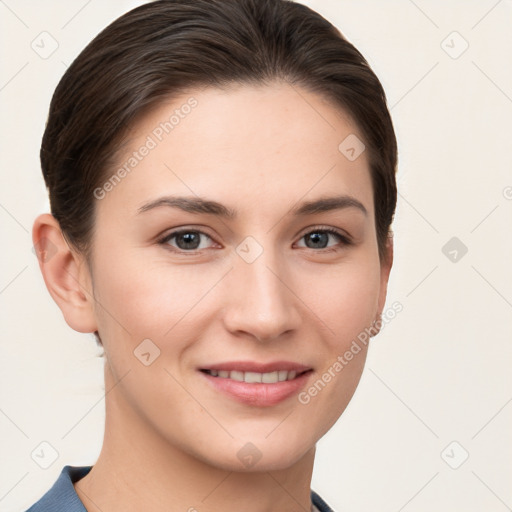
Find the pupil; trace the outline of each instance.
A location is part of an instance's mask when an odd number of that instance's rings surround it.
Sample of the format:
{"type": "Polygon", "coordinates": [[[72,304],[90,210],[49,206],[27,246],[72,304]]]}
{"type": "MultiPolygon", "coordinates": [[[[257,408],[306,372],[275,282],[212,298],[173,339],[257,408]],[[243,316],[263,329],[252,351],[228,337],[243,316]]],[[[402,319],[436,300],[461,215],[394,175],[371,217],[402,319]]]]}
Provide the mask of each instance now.
{"type": "Polygon", "coordinates": [[[322,233],[316,232],[318,233],[313,233],[309,235],[309,240],[312,240],[314,247],[312,248],[318,248],[318,244],[319,244],[323,247],[320,248],[325,248],[326,245],[328,240],[328,236],[327,233],[322,233]]]}
{"type": "MultiPolygon", "coordinates": [[[[183,234],[178,235],[177,240],[179,246],[179,241],[184,241],[185,243],[185,247],[183,248],[191,249],[195,249],[198,247],[199,237],[197,233],[188,232],[183,234]],[[194,238],[195,240],[195,245],[194,242],[194,238]],[[192,242],[192,247],[191,245],[192,242]]],[[[179,247],[182,248],[184,247],[179,247]]]]}

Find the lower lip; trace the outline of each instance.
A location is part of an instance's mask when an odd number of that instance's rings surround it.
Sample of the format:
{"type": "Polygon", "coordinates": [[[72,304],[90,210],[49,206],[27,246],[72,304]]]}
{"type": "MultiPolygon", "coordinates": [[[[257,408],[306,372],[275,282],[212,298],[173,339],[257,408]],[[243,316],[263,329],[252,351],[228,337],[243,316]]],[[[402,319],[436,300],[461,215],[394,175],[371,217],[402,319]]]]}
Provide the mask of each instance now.
{"type": "Polygon", "coordinates": [[[304,386],[312,371],[308,371],[291,380],[274,383],[251,383],[236,381],[229,378],[214,377],[204,372],[200,372],[216,389],[230,396],[236,400],[244,404],[262,407],[273,406],[298,393],[300,389],[304,386]]]}

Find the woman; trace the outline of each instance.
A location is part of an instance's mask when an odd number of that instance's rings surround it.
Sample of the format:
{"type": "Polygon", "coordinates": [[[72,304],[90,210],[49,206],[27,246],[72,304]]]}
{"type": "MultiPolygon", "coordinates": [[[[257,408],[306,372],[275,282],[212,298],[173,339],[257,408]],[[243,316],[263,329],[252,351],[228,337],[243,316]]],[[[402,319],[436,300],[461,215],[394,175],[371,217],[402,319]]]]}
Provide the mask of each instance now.
{"type": "Polygon", "coordinates": [[[361,377],[370,336],[379,331],[392,259],[391,225],[396,203],[396,141],[382,86],[360,53],[327,21],[306,6],[282,0],[164,0],[141,5],[112,23],[87,46],[68,69],[55,91],[41,148],[42,171],[50,194],[51,214],[40,215],[34,223],[33,238],[45,283],[69,326],[79,332],[94,333],[105,354],[106,419],[103,446],[95,466],[65,467],[55,485],[29,510],[106,511],[128,510],[267,511],[331,510],[310,487],[316,443],[344,412],[361,377]]]}

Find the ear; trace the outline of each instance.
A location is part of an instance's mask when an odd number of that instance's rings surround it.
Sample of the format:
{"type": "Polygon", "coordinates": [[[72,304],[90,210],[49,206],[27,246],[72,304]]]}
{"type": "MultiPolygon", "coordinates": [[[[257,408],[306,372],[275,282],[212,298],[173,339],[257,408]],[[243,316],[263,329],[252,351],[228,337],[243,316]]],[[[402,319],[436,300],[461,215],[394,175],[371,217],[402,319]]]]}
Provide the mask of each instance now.
{"type": "Polygon", "coordinates": [[[67,324],[76,331],[85,333],[97,331],[97,326],[94,311],[94,302],[91,276],[85,258],[69,246],[63,235],[58,222],[51,214],[46,213],[38,216],[33,224],[32,238],[40,269],[48,291],[61,310],[67,324]]]}
{"type": "Polygon", "coordinates": [[[380,279],[380,289],[378,303],[378,311],[377,318],[380,319],[385,305],[387,293],[387,289],[389,277],[393,262],[393,235],[390,233],[387,238],[386,244],[385,251],[381,260],[380,279]]]}

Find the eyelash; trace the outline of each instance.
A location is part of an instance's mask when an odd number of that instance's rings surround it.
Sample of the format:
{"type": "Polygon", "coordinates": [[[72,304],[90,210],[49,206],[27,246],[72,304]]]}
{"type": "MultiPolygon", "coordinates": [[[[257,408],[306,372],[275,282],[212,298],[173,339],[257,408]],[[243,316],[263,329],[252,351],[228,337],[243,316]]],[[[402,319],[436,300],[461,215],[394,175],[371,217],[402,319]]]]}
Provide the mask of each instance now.
{"type": "MultiPolygon", "coordinates": [[[[187,228],[174,231],[166,235],[158,241],[158,244],[167,245],[174,252],[181,254],[185,254],[196,255],[205,249],[186,250],[180,249],[169,245],[168,242],[181,234],[188,233],[196,233],[204,235],[213,241],[212,237],[203,231],[196,229],[187,228]]],[[[336,236],[343,246],[349,246],[353,244],[350,238],[341,232],[335,229],[327,227],[318,226],[313,228],[304,234],[299,238],[301,239],[313,233],[327,233],[336,236]]],[[[338,251],[341,247],[332,247],[317,249],[302,247],[311,251],[318,252],[329,253],[338,251]]]]}

